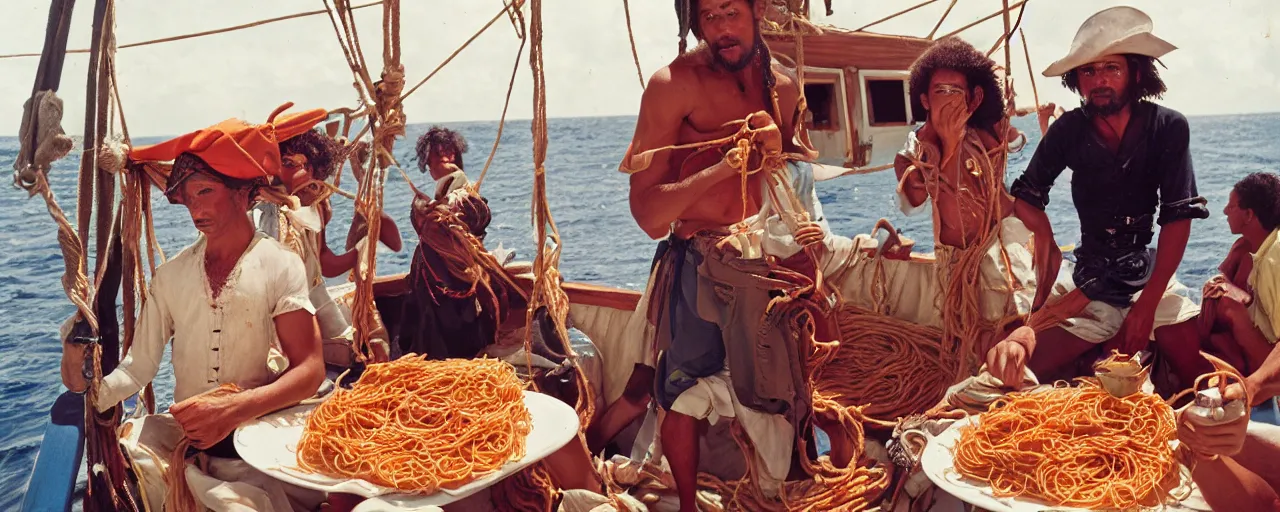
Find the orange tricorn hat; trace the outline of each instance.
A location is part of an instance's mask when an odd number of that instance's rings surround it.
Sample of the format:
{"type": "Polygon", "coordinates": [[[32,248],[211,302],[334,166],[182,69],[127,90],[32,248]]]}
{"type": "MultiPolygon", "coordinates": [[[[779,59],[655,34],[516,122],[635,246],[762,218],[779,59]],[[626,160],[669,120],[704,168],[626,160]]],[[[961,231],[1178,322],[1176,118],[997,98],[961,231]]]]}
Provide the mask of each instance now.
{"type": "Polygon", "coordinates": [[[294,105],[290,102],[279,107],[270,115],[265,123],[255,125],[239,119],[228,119],[210,127],[192,132],[162,143],[132,148],[129,157],[132,161],[170,162],[184,152],[192,153],[218,172],[232,178],[250,180],[278,176],[281,168],[281,159],[278,143],[302,134],[327,118],[327,112],[323,109],[315,109],[287,115],[280,114],[294,105]]]}

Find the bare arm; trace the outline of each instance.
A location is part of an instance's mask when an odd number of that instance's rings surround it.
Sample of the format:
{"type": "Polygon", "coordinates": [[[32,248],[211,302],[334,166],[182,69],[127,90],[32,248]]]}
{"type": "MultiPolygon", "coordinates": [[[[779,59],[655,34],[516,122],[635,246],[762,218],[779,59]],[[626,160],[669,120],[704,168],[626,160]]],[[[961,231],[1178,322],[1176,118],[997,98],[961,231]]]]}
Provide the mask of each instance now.
{"type": "MultiPolygon", "coordinates": [[[[354,250],[350,250],[341,255],[334,254],[327,243],[327,227],[332,217],[332,209],[328,199],[317,205],[322,219],[322,228],[318,234],[317,238],[319,249],[318,259],[320,264],[322,275],[327,278],[335,277],[351,270],[357,263],[358,253],[354,250]]],[[[358,212],[353,220],[352,229],[358,224],[357,220],[361,218],[358,212]]]]}
{"type": "Polygon", "coordinates": [[[319,258],[322,273],[324,277],[329,278],[336,277],[352,270],[356,266],[358,259],[358,249],[353,249],[341,255],[337,255],[332,252],[329,247],[322,242],[319,258]]]}
{"type": "Polygon", "coordinates": [[[1246,385],[1251,389],[1254,405],[1280,394],[1280,345],[1275,345],[1257,370],[1246,378],[1246,385]]]}
{"type": "Polygon", "coordinates": [[[1213,510],[1252,511],[1272,511],[1280,507],[1280,500],[1273,485],[1276,480],[1275,447],[1268,434],[1277,427],[1249,422],[1249,413],[1236,420],[1214,425],[1205,423],[1187,415],[1185,408],[1177,414],[1177,438],[1191,453],[1192,479],[1200,489],[1203,497],[1213,510]]]}
{"type": "MultiPolygon", "coordinates": [[[[1163,173],[1159,187],[1160,205],[1157,223],[1161,226],[1152,275],[1133,307],[1144,315],[1142,326],[1149,328],[1159,301],[1182,260],[1191,229],[1191,220],[1209,217],[1204,198],[1198,195],[1189,146],[1189,127],[1185,118],[1177,117],[1160,134],[1163,143],[1156,164],[1163,173]]],[[[1134,332],[1132,336],[1140,336],[1144,341],[1150,332],[1134,332]]]]}
{"type": "Polygon", "coordinates": [[[895,173],[899,181],[898,189],[913,208],[922,205],[928,198],[928,194],[923,176],[919,171],[913,172],[909,175],[906,175],[907,168],[912,165],[911,160],[900,154],[895,157],[894,164],[895,173]]]}
{"type": "MultiPolygon", "coordinates": [[[[351,271],[356,266],[358,259],[358,249],[351,249],[340,255],[333,253],[327,243],[325,230],[321,230],[318,237],[320,250],[319,259],[322,274],[328,278],[336,277],[351,271]]],[[[402,248],[402,241],[400,231],[394,220],[382,211],[379,240],[394,252],[399,252],[402,248]]],[[[367,230],[367,224],[363,222],[363,217],[357,213],[351,227],[351,231],[360,230],[367,230]]]]}
{"type": "MultiPolygon", "coordinates": [[[[1156,311],[1168,285],[1181,261],[1190,232],[1190,219],[1182,219],[1163,224],[1159,237],[1152,273],[1149,280],[1125,317],[1118,334],[1103,347],[1105,351],[1117,349],[1126,354],[1133,354],[1145,348],[1149,342],[1154,324],[1156,311]]],[[[1198,340],[1190,339],[1187,343],[1198,343],[1198,340]]]]}
{"type": "MultiPolygon", "coordinates": [[[[721,161],[680,180],[674,179],[677,171],[671,167],[669,155],[664,152],[656,155],[646,169],[631,173],[629,200],[633,216],[643,231],[655,240],[668,234],[671,224],[684,212],[704,195],[711,186],[735,174],[735,170],[721,161]]],[[[633,169],[642,165],[632,156],[640,152],[677,144],[680,127],[690,110],[685,103],[690,94],[687,88],[672,80],[671,68],[662,68],[652,77],[643,95],[634,138],[624,157],[622,169],[633,169]]]]}
{"type": "Polygon", "coordinates": [[[1034,235],[1034,266],[1037,278],[1037,288],[1032,307],[1036,310],[1043,306],[1053,289],[1062,261],[1062,255],[1054,236],[1051,223],[1045,211],[1050,199],[1049,195],[1056,179],[1066,167],[1067,150],[1064,146],[1073,131],[1069,123],[1054,123],[1054,124],[1041,140],[1035,151],[1027,168],[1011,187],[1010,194],[1015,197],[1014,214],[1034,235]]]}
{"type": "Polygon", "coordinates": [[[1271,488],[1263,478],[1245,468],[1231,458],[1223,457],[1216,460],[1201,459],[1196,462],[1192,475],[1206,502],[1212,510],[1255,511],[1271,511],[1280,509],[1280,501],[1275,490],[1271,488]]]}
{"type": "Polygon", "coordinates": [[[1052,291],[1062,262],[1062,255],[1055,239],[1051,224],[1045,211],[1021,199],[1015,199],[1014,213],[1034,235],[1034,258],[1033,263],[1036,274],[1036,293],[1033,303],[1033,310],[1039,309],[1046,302],[1052,291]]]}
{"type": "Polygon", "coordinates": [[[400,252],[403,246],[399,227],[393,219],[383,211],[381,217],[379,235],[379,240],[388,248],[394,252],[400,252]]]}
{"type": "Polygon", "coordinates": [[[1154,266],[1151,278],[1144,287],[1139,301],[1146,299],[1153,305],[1158,303],[1174,274],[1181,263],[1189,237],[1191,228],[1191,219],[1184,219],[1165,224],[1161,229],[1158,240],[1154,266]]]}

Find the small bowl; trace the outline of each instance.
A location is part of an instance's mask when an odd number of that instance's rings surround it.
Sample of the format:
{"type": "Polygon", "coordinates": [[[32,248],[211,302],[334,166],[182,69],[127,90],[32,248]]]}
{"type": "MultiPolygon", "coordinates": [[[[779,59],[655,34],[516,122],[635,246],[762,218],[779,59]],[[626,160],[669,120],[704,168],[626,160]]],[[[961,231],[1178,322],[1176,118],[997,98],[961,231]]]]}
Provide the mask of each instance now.
{"type": "Polygon", "coordinates": [[[1104,364],[1094,366],[1095,375],[1104,389],[1115,397],[1122,398],[1139,392],[1149,376],[1151,370],[1150,366],[1143,367],[1135,358],[1123,361],[1112,360],[1104,364]]]}

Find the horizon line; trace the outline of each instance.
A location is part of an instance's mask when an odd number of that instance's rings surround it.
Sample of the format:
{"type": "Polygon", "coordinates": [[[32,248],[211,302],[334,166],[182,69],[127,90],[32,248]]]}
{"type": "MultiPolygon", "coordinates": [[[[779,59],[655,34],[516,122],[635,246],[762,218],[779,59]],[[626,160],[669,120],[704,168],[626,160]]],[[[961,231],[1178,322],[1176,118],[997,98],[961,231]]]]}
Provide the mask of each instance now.
{"type": "MultiPolygon", "coordinates": [[[[1210,118],[1217,117],[1250,116],[1280,115],[1280,111],[1261,111],[1259,112],[1237,112],[1185,115],[1189,118],[1210,118]]],[[[406,123],[405,128],[422,125],[465,124],[488,123],[497,123],[500,119],[473,119],[471,120],[427,121],[406,123]]],[[[599,115],[561,116],[548,116],[548,120],[600,119],[609,118],[635,118],[638,114],[603,114],[599,115]]],[[[522,122],[532,122],[532,117],[507,119],[505,123],[522,122]]],[[[160,135],[140,135],[135,138],[146,138],[176,136],[173,134],[164,134],[160,135]]],[[[0,134],[0,138],[17,138],[18,134],[0,134]]],[[[67,133],[66,135],[74,138],[83,139],[82,134],[75,134],[67,133]]]]}

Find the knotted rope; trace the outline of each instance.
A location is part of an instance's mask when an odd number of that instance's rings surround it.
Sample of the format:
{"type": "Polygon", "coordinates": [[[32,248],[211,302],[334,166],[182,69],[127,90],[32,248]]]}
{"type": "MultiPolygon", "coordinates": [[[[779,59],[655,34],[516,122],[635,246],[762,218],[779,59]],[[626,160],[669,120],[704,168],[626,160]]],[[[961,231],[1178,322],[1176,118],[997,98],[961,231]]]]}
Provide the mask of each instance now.
{"type": "Polygon", "coordinates": [[[361,48],[349,0],[335,0],[331,10],[325,0],[326,9],[354,79],[353,86],[360,96],[367,122],[362,132],[352,139],[358,141],[367,133],[372,133],[372,165],[361,181],[355,197],[355,210],[366,222],[366,242],[360,250],[353,275],[356,286],[352,309],[354,336],[353,350],[358,361],[365,362],[375,355],[370,343],[378,325],[378,317],[373,294],[373,283],[376,272],[376,250],[380,232],[383,207],[383,194],[388,168],[397,164],[393,153],[394,141],[405,134],[406,117],[400,102],[404,87],[404,69],[400,61],[400,0],[383,1],[383,70],[379,81],[375,82],[370,78],[366,61],[361,48]]]}
{"type": "Polygon", "coordinates": [[[518,73],[524,50],[528,40],[527,35],[525,17],[517,4],[510,4],[510,8],[507,10],[520,41],[520,44],[509,81],[508,88],[504,101],[504,106],[499,121],[498,129],[492,149],[480,174],[472,187],[477,193],[496,155],[505,127],[505,119],[508,111],[516,77],[518,73]]]}

